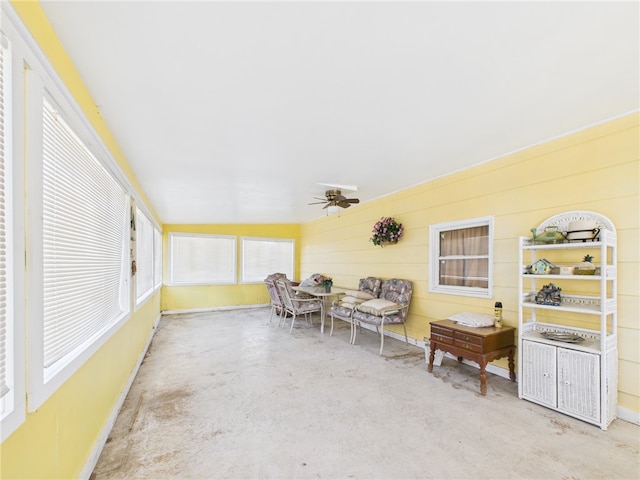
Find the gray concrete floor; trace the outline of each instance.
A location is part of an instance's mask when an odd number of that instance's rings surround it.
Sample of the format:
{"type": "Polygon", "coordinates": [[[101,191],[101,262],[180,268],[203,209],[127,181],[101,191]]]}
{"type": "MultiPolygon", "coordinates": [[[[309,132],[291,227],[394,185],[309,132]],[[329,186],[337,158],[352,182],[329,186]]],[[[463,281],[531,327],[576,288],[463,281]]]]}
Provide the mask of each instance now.
{"type": "Polygon", "coordinates": [[[169,315],[164,317],[92,475],[96,479],[411,479],[514,478],[543,479],[640,479],[640,427],[617,419],[605,430],[517,398],[517,384],[489,373],[487,397],[479,395],[478,369],[446,358],[430,375],[426,370],[424,350],[393,339],[386,339],[383,357],[378,355],[380,337],[368,330],[358,335],[357,345],[349,345],[349,326],[339,321],[332,337],[320,334],[317,318],[314,327],[298,321],[292,334],[269,320],[269,309],[251,309],[208,313],[169,315]]]}

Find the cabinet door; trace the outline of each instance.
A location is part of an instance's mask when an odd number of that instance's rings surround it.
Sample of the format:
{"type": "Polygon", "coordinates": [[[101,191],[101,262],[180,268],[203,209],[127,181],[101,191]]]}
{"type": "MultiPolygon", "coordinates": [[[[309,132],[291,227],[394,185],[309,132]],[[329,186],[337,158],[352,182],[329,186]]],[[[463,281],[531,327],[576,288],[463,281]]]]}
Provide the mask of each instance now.
{"type": "Polygon", "coordinates": [[[554,408],[557,406],[556,356],[556,347],[531,341],[524,340],[522,344],[522,392],[523,398],[554,408]]]}
{"type": "Polygon", "coordinates": [[[558,348],[558,407],[561,411],[595,421],[600,421],[600,374],[599,355],[570,350],[563,348],[558,348]]]}

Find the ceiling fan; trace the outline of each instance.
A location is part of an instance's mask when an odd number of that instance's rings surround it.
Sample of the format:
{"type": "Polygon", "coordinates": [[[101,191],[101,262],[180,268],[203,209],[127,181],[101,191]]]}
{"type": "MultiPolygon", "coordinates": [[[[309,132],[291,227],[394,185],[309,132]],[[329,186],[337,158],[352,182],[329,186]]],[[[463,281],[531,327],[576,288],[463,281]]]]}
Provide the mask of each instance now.
{"type": "Polygon", "coordinates": [[[346,198],[343,194],[342,196],[341,190],[336,189],[326,190],[325,194],[326,198],[325,199],[314,197],[315,199],[323,201],[310,203],[308,205],[325,204],[323,210],[331,206],[337,206],[343,208],[348,208],[351,204],[355,204],[359,203],[359,198],[346,198]]]}

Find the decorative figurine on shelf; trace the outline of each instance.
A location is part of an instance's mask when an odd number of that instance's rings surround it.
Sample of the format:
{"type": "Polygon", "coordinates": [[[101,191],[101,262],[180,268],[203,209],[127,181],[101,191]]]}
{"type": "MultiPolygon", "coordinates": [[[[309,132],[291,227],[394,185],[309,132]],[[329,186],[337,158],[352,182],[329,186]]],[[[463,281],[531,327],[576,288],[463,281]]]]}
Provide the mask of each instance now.
{"type": "Polygon", "coordinates": [[[542,275],[547,274],[551,274],[553,269],[557,268],[556,265],[544,258],[542,258],[527,267],[527,273],[534,274],[542,275]]]}
{"type": "Polygon", "coordinates": [[[542,233],[538,233],[536,228],[533,228],[530,230],[532,234],[534,244],[557,244],[564,243],[566,239],[566,234],[560,231],[557,226],[547,226],[542,233]]]}
{"type": "Polygon", "coordinates": [[[591,261],[594,257],[588,254],[584,256],[583,261],[575,268],[575,273],[579,275],[594,275],[596,271],[596,267],[591,261]]]}
{"type": "Polygon", "coordinates": [[[551,282],[550,284],[544,285],[541,290],[537,293],[535,297],[535,301],[537,304],[559,306],[561,303],[561,289],[551,282]]]}

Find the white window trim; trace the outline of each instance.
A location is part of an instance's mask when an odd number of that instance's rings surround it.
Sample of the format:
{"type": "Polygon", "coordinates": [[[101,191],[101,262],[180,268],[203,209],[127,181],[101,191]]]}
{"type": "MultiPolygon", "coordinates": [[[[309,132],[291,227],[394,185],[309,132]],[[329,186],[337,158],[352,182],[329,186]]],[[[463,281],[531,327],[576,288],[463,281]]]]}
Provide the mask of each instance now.
{"type": "MultiPolygon", "coordinates": [[[[27,403],[29,412],[35,411],[87,361],[132,316],[129,301],[131,293],[131,275],[125,275],[125,280],[122,286],[123,300],[123,311],[117,319],[88,345],[84,346],[68,361],[48,370],[45,377],[43,350],[44,335],[43,272],[43,251],[42,238],[43,234],[42,215],[42,134],[43,129],[42,104],[46,83],[35,70],[26,70],[27,132],[38,132],[28,136],[27,163],[27,174],[26,183],[28,195],[28,205],[27,226],[29,233],[27,241],[27,281],[29,296],[26,309],[29,332],[27,351],[27,403]]],[[[71,118],[78,122],[86,119],[74,118],[71,110],[62,98],[54,98],[58,101],[57,106],[64,115],[68,123],[71,118]]],[[[128,234],[122,246],[122,254],[123,268],[128,269],[130,244],[128,234]]],[[[104,166],[106,160],[95,152],[92,152],[104,166]]],[[[76,125],[70,125],[84,142],[81,131],[75,130],[76,125]]],[[[126,188],[116,179],[126,193],[126,188]]],[[[48,91],[54,97],[54,92],[48,91]]]]}
{"type": "Polygon", "coordinates": [[[201,234],[182,232],[170,232],[168,240],[169,258],[169,264],[168,268],[169,276],[168,286],[208,285],[215,286],[237,284],[237,236],[211,234],[201,234]],[[192,282],[186,281],[175,281],[174,276],[173,267],[174,263],[173,254],[173,239],[177,237],[191,237],[212,238],[233,240],[233,253],[232,253],[234,260],[233,279],[227,282],[208,282],[196,281],[192,282]]]}
{"type": "Polygon", "coordinates": [[[465,296],[485,298],[493,298],[493,288],[494,254],[493,250],[494,238],[494,216],[488,216],[470,219],[429,225],[429,292],[465,296]],[[439,236],[442,231],[470,228],[480,226],[488,226],[488,288],[449,286],[439,284],[439,236]]]}
{"type": "Polygon", "coordinates": [[[291,258],[291,271],[289,272],[281,271],[281,273],[286,273],[289,278],[293,278],[295,267],[295,239],[279,238],[255,237],[243,236],[241,238],[241,250],[240,257],[241,255],[240,282],[242,284],[256,284],[264,282],[262,281],[245,281],[244,278],[245,271],[244,270],[244,263],[245,259],[244,252],[244,244],[245,240],[252,241],[280,242],[287,243],[291,243],[293,248],[291,258]]]}
{"type": "Polygon", "coordinates": [[[5,148],[5,158],[9,159],[5,166],[6,183],[7,261],[7,277],[9,281],[7,314],[10,319],[8,328],[9,342],[7,368],[12,370],[7,375],[11,390],[5,399],[0,418],[0,443],[4,442],[26,419],[25,374],[24,286],[24,226],[22,213],[24,209],[23,192],[19,186],[24,185],[23,165],[24,151],[23,111],[21,107],[24,96],[22,76],[22,58],[12,39],[17,37],[11,23],[3,20],[2,29],[7,38],[0,40],[4,43],[10,37],[9,46],[7,83],[5,93],[6,104],[9,106],[5,120],[5,137],[7,141],[5,148]]]}
{"type": "Polygon", "coordinates": [[[162,230],[154,226],[154,292],[160,289],[162,285],[163,277],[163,235],[162,230]],[[156,245],[156,240],[159,242],[156,245]],[[156,250],[156,246],[158,247],[156,250]]]}
{"type": "MultiPolygon", "coordinates": [[[[42,330],[42,320],[38,323],[32,313],[42,308],[42,299],[34,303],[32,288],[37,284],[38,268],[42,274],[42,266],[38,267],[32,244],[41,237],[42,227],[31,230],[38,222],[32,217],[37,200],[34,196],[33,176],[25,174],[24,161],[25,151],[30,152],[42,142],[41,135],[28,135],[23,127],[26,118],[33,119],[30,111],[28,117],[24,107],[26,96],[34,93],[25,90],[25,64],[31,70],[30,89],[34,86],[33,79],[38,78],[41,90],[47,90],[61,108],[75,132],[128,194],[140,205],[144,203],[78,104],[16,12],[11,2],[0,1],[0,13],[2,31],[11,43],[13,109],[12,114],[13,177],[14,247],[14,288],[15,348],[14,352],[16,401],[14,411],[1,420],[0,427],[2,442],[25,421],[26,411],[33,412],[129,319],[133,295],[131,277],[127,276],[125,289],[129,297],[127,301],[129,311],[87,350],[66,367],[44,388],[42,384],[42,361],[38,362],[38,351],[42,344],[42,332],[38,335],[38,329],[42,330]]],[[[41,102],[34,102],[32,96],[26,108],[41,110],[41,102]]],[[[126,242],[124,259],[128,262],[130,245],[126,242]]]]}
{"type": "MultiPolygon", "coordinates": [[[[159,230],[154,221],[152,216],[143,208],[134,206],[134,210],[136,213],[136,223],[141,212],[151,224],[152,232],[152,243],[151,247],[152,251],[152,288],[138,298],[137,286],[137,282],[134,276],[133,286],[135,293],[135,311],[139,310],[142,305],[157,292],[161,285],[155,281],[156,277],[155,267],[156,267],[155,257],[157,253],[155,250],[155,232],[158,232],[159,230]]],[[[135,243],[137,248],[139,240],[137,233],[137,222],[136,224],[136,234],[135,243]]],[[[134,252],[134,256],[137,256],[137,252],[134,252]]]]}

